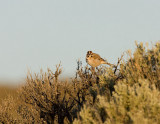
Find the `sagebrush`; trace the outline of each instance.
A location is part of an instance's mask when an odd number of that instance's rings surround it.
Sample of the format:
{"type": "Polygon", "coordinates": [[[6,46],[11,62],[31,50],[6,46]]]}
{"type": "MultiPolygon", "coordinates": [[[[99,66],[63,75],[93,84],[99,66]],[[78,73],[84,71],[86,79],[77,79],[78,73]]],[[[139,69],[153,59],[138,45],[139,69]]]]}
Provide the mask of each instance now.
{"type": "Polygon", "coordinates": [[[62,73],[61,64],[57,65],[57,69],[53,73],[49,68],[47,72],[40,71],[40,74],[34,74],[29,73],[26,78],[24,85],[17,89],[17,93],[16,97],[11,95],[2,100],[0,107],[0,122],[3,123],[46,123],[50,124],[57,123],[61,124],[65,123],[86,124],[108,123],[112,124],[127,123],[135,124],[148,123],[160,123],[160,118],[159,120],[160,112],[160,62],[160,42],[158,42],[150,48],[142,43],[136,44],[136,49],[133,54],[129,51],[124,54],[128,56],[127,60],[123,58],[123,54],[118,60],[116,66],[112,67],[107,67],[101,66],[95,70],[95,73],[92,73],[91,69],[87,66],[84,67],[80,61],[77,62],[77,66],[76,75],[71,81],[61,81],[58,76],[62,73]]]}

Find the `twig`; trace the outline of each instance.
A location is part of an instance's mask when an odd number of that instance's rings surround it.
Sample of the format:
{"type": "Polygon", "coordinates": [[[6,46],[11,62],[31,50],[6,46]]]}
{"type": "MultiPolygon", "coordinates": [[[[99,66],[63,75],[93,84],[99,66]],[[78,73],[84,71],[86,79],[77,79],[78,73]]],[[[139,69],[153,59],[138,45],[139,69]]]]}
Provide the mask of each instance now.
{"type": "Polygon", "coordinates": [[[118,68],[118,66],[120,63],[120,62],[122,59],[124,55],[124,53],[122,54],[120,60],[118,57],[118,61],[116,66],[115,67],[114,74],[115,74],[118,68]]]}

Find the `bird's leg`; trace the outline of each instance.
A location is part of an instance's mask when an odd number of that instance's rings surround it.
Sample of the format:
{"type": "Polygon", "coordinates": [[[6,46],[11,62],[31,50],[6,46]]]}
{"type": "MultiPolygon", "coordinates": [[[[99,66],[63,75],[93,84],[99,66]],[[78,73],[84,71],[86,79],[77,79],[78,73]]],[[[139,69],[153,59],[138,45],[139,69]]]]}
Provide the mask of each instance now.
{"type": "MultiPolygon", "coordinates": [[[[98,71],[96,74],[96,71],[94,67],[92,67],[92,71],[93,77],[95,80],[96,84],[100,83],[99,82],[99,80],[98,71]]],[[[98,67],[96,67],[96,68],[99,72],[98,67]]]]}
{"type": "Polygon", "coordinates": [[[95,67],[90,68],[93,70],[91,71],[93,76],[93,78],[97,77],[97,73],[96,72],[95,67]]]}

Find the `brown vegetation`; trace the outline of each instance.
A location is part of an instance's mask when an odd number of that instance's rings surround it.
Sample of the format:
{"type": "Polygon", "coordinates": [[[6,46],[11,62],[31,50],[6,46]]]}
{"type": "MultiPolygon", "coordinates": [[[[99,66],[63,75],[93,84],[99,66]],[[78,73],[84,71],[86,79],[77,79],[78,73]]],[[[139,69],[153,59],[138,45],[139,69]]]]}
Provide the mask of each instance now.
{"type": "Polygon", "coordinates": [[[65,81],[60,81],[59,76],[62,72],[61,65],[58,65],[56,71],[52,72],[49,68],[47,72],[42,71],[38,74],[28,74],[26,78],[25,84],[21,87],[17,89],[16,98],[11,95],[2,100],[0,107],[0,123],[46,123],[50,124],[57,123],[61,124],[66,123],[95,123],[93,124],[102,123],[110,123],[114,124],[119,123],[159,123],[160,103],[159,99],[160,95],[160,44],[158,41],[155,46],[150,49],[144,46],[143,43],[137,44],[137,47],[134,53],[127,52],[128,57],[127,61],[123,59],[123,55],[118,61],[116,67],[98,67],[93,74],[88,66],[84,67],[80,61],[77,62],[77,70],[75,78],[73,78],[71,82],[65,81]]]}

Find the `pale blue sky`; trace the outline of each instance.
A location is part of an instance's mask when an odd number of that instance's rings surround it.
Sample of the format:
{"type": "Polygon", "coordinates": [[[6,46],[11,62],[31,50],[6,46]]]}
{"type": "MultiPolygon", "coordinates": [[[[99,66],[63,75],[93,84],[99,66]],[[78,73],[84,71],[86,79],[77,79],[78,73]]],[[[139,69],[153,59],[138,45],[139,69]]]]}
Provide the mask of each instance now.
{"type": "Polygon", "coordinates": [[[149,41],[155,42],[160,40],[160,0],[83,0],[0,0],[0,79],[8,78],[15,79],[25,77],[28,67],[34,72],[39,72],[40,68],[45,69],[49,67],[54,70],[56,65],[61,61],[63,68],[63,74],[69,75],[74,73],[76,69],[76,61],[79,57],[83,61],[83,65],[86,65],[85,60],[85,55],[88,50],[98,53],[112,63],[115,63],[117,59],[122,53],[128,49],[133,49],[135,40],[140,41],[149,41]]]}

